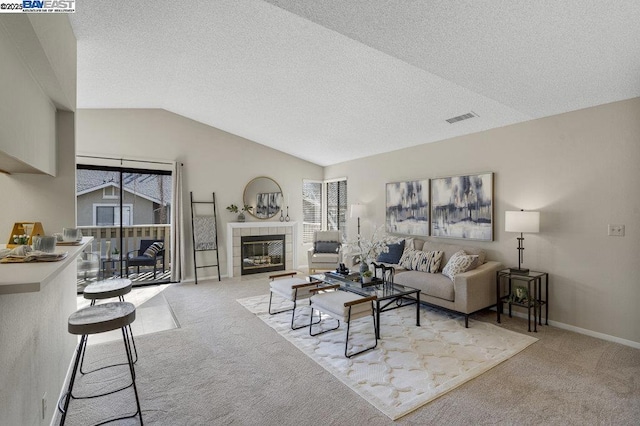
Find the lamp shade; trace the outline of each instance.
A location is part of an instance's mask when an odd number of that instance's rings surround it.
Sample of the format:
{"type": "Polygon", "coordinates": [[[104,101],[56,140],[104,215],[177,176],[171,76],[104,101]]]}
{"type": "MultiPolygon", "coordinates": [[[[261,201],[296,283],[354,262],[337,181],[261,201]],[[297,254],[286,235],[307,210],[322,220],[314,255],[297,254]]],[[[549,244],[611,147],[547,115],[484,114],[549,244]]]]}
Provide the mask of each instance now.
{"type": "Polygon", "coordinates": [[[532,233],[539,233],[540,217],[540,213],[531,211],[505,211],[505,232],[532,233]]]}
{"type": "Polygon", "coordinates": [[[366,206],[361,204],[353,204],[351,205],[350,216],[352,218],[356,218],[365,217],[366,215],[366,206]]]}

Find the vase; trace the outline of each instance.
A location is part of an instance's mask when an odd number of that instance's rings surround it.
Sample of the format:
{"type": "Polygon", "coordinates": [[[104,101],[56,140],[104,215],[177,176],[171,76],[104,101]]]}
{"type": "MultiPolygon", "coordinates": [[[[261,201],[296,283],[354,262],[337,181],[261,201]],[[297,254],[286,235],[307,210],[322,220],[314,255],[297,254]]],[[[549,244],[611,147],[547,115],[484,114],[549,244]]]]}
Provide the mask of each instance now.
{"type": "Polygon", "coordinates": [[[361,261],[359,269],[360,274],[362,275],[364,272],[369,271],[369,266],[367,262],[363,260],[364,261],[361,261]]]}
{"type": "Polygon", "coordinates": [[[362,284],[366,284],[371,283],[372,279],[372,277],[370,277],[362,276],[362,284]]]}
{"type": "Polygon", "coordinates": [[[238,222],[245,222],[245,215],[243,213],[239,213],[237,217],[238,222]]]}

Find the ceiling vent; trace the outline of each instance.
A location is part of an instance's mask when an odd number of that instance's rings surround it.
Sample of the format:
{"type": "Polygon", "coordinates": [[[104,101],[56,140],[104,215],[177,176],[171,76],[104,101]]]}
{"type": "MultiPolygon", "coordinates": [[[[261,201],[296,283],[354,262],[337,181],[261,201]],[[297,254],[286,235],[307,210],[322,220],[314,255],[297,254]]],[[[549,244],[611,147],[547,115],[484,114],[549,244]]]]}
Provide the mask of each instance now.
{"type": "Polygon", "coordinates": [[[472,118],[477,116],[474,112],[470,112],[470,113],[465,114],[451,118],[446,120],[448,123],[453,124],[457,122],[472,118]]]}

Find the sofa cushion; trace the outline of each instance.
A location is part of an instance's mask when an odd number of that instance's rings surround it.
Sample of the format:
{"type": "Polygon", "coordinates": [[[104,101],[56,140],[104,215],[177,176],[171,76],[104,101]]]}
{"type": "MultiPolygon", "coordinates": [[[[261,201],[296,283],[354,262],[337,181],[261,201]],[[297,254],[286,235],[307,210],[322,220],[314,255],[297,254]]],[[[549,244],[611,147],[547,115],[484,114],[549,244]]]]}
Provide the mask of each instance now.
{"type": "MultiPolygon", "coordinates": [[[[296,290],[293,286],[304,284],[310,284],[310,282],[301,278],[291,277],[293,278],[277,279],[270,282],[270,291],[290,300],[294,301],[294,296],[296,296],[296,290]]],[[[309,297],[311,294],[309,290],[315,286],[309,286],[298,288],[297,297],[299,299],[309,297]]]]}
{"type": "Polygon", "coordinates": [[[460,250],[452,255],[441,273],[446,276],[453,281],[456,275],[463,272],[473,269],[474,262],[476,262],[478,258],[478,255],[468,255],[464,250],[460,250]]]}
{"type": "Polygon", "coordinates": [[[312,261],[315,263],[333,263],[338,262],[339,256],[337,253],[316,253],[312,255],[312,261]]]}
{"type": "Polygon", "coordinates": [[[450,301],[454,301],[454,286],[452,281],[448,278],[441,274],[429,274],[417,271],[405,271],[400,273],[396,272],[394,279],[394,283],[420,289],[422,293],[434,297],[450,301]]]}
{"type": "Polygon", "coordinates": [[[333,241],[316,241],[314,244],[314,251],[317,253],[337,253],[340,248],[340,243],[333,241]]]}
{"type": "MultiPolygon", "coordinates": [[[[345,303],[365,298],[357,294],[345,291],[329,291],[327,292],[318,294],[311,296],[311,302],[314,307],[322,312],[327,313],[335,317],[345,320],[349,317],[349,307],[344,306],[345,303]]],[[[362,316],[362,314],[373,314],[372,302],[364,302],[362,303],[351,305],[351,318],[362,316]]]]}
{"type": "Polygon", "coordinates": [[[444,243],[434,240],[425,240],[422,250],[425,251],[435,251],[439,250],[444,252],[442,262],[443,266],[447,264],[452,255],[461,250],[464,250],[467,255],[478,255],[478,265],[485,263],[486,259],[486,254],[483,249],[475,247],[444,243]]]}
{"type": "Polygon", "coordinates": [[[401,240],[400,242],[393,244],[387,244],[388,252],[380,254],[377,259],[377,262],[396,264],[398,263],[404,251],[405,244],[405,240],[401,240]]]}

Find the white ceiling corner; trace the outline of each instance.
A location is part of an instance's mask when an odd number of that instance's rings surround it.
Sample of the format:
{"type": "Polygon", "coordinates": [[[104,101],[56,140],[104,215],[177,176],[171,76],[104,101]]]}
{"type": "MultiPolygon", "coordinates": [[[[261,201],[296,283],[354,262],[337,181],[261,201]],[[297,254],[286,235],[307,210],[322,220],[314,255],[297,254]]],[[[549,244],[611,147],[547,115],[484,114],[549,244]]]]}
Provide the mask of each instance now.
{"type": "Polygon", "coordinates": [[[137,2],[86,0],[70,18],[78,41],[78,108],[162,108],[323,166],[374,154],[435,141],[610,102],[640,96],[640,2],[626,0],[610,3],[595,1],[442,1],[415,2],[379,0],[356,1],[328,0],[229,0],[177,2],[141,0],[137,2]],[[479,116],[451,125],[444,120],[473,111],[479,116]]]}

